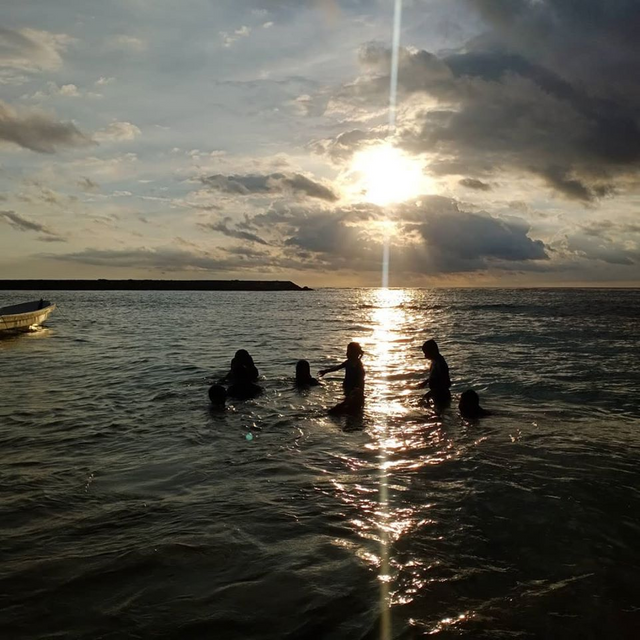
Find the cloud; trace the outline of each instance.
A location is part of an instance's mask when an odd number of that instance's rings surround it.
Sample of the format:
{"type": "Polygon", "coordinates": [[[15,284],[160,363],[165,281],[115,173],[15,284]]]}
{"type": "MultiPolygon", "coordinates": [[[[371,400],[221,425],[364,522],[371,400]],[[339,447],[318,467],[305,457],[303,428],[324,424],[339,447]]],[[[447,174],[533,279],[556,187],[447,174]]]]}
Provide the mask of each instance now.
{"type": "MultiPolygon", "coordinates": [[[[388,214],[379,208],[368,204],[339,207],[311,201],[294,204],[276,199],[268,208],[234,223],[228,216],[219,221],[196,223],[199,227],[250,243],[232,247],[202,248],[178,238],[171,246],[153,247],[136,247],[119,250],[96,248],[68,254],[57,259],[101,266],[158,269],[174,271],[197,270],[224,272],[245,271],[257,274],[272,273],[286,269],[301,271],[312,270],[335,273],[378,273],[381,267],[382,251],[381,222],[388,214]]],[[[542,241],[531,238],[529,225],[523,220],[514,218],[504,219],[461,210],[457,202],[448,198],[431,196],[418,203],[404,205],[396,209],[394,218],[398,233],[391,238],[394,274],[421,275],[438,275],[494,271],[527,271],[542,270],[542,264],[554,268],[542,241]]]]}
{"type": "Polygon", "coordinates": [[[255,234],[237,229],[228,228],[232,218],[226,217],[224,219],[218,222],[202,222],[197,224],[201,229],[216,231],[228,237],[245,240],[264,245],[270,244],[262,238],[255,234]]]}
{"type": "MultiPolygon", "coordinates": [[[[438,54],[407,47],[400,52],[398,78],[400,144],[408,150],[434,156],[433,169],[443,174],[461,175],[472,174],[489,175],[506,171],[539,176],[552,190],[571,200],[590,202],[614,193],[616,183],[640,174],[640,51],[632,34],[640,21],[640,3],[623,0],[589,0],[577,4],[560,0],[519,0],[512,2],[493,2],[489,0],[466,0],[484,18],[487,30],[457,51],[438,54]]],[[[362,47],[359,54],[360,76],[334,91],[327,103],[341,104],[339,114],[359,109],[374,117],[387,104],[391,56],[389,48],[373,42],[362,47]]],[[[343,158],[358,148],[359,139],[326,145],[329,155],[338,149],[343,158]]]]}
{"type": "Polygon", "coordinates": [[[54,82],[48,82],[44,88],[37,91],[31,95],[25,95],[21,98],[39,101],[54,97],[73,98],[87,97],[95,99],[104,97],[101,94],[80,89],[74,84],[67,84],[59,86],[54,82]]]}
{"type": "Polygon", "coordinates": [[[0,213],[0,219],[14,228],[23,232],[36,231],[44,235],[38,239],[45,241],[65,241],[65,239],[45,225],[17,213],[11,210],[2,210],[0,213]]]}
{"type": "Polygon", "coordinates": [[[141,134],[140,129],[135,125],[131,123],[114,121],[104,128],[96,132],[94,135],[95,140],[100,142],[129,141],[134,139],[141,134]]]}
{"type": "Polygon", "coordinates": [[[28,72],[49,71],[59,69],[62,65],[62,58],[60,54],[74,40],[65,34],[55,34],[45,31],[27,28],[16,30],[0,28],[0,66],[28,72]]]}
{"type": "Polygon", "coordinates": [[[90,145],[92,141],[72,123],[59,122],[50,115],[44,112],[34,111],[21,115],[7,104],[0,100],[0,141],[10,142],[30,150],[42,153],[53,153],[61,147],[78,147],[90,145]]]}
{"type": "Polygon", "coordinates": [[[90,192],[100,191],[100,185],[96,182],[87,177],[83,177],[76,183],[83,191],[90,192]]]}
{"type": "Polygon", "coordinates": [[[337,201],[338,197],[330,188],[319,182],[298,173],[272,173],[265,175],[258,174],[240,175],[227,175],[218,174],[200,178],[202,183],[214,190],[224,193],[246,196],[255,194],[262,195],[280,195],[285,194],[300,195],[332,202],[337,201]]]}
{"type": "Polygon", "coordinates": [[[237,29],[231,33],[226,31],[222,31],[218,34],[221,36],[224,48],[228,48],[241,37],[248,37],[251,32],[251,28],[245,25],[237,29]]]}
{"type": "Polygon", "coordinates": [[[500,265],[505,262],[518,262],[522,263],[549,259],[543,241],[531,239],[528,235],[530,228],[527,223],[519,219],[500,219],[484,214],[479,214],[458,210],[451,212],[433,214],[426,209],[424,221],[416,225],[407,225],[406,229],[416,229],[423,240],[426,258],[432,267],[442,272],[459,272],[472,271],[500,265]]]}
{"type": "Polygon", "coordinates": [[[147,48],[147,43],[145,40],[132,36],[124,34],[118,34],[107,39],[107,48],[113,50],[137,53],[143,53],[147,48]]]}
{"type": "Polygon", "coordinates": [[[246,269],[265,269],[264,257],[259,255],[258,259],[245,255],[227,257],[223,254],[205,251],[189,243],[176,241],[176,246],[150,247],[136,247],[119,250],[106,250],[89,248],[80,252],[48,256],[53,259],[97,266],[125,268],[142,268],[167,271],[194,271],[225,272],[246,269]]]}
{"type": "Polygon", "coordinates": [[[487,191],[491,190],[491,185],[483,182],[477,179],[471,178],[464,178],[459,180],[460,185],[470,189],[483,191],[487,191]]]}

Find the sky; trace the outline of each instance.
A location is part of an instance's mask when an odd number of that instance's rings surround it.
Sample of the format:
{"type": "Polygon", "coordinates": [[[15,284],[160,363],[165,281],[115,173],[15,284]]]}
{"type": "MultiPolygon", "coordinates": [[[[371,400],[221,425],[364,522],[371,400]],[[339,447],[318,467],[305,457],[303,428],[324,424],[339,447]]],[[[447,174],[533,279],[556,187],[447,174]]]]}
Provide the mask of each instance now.
{"type": "Polygon", "coordinates": [[[640,49],[637,45],[640,5],[636,0],[404,0],[398,57],[396,127],[389,126],[394,0],[55,0],[25,0],[4,5],[0,19],[0,278],[288,279],[307,286],[380,286],[384,242],[390,245],[390,286],[640,286],[640,49]]]}

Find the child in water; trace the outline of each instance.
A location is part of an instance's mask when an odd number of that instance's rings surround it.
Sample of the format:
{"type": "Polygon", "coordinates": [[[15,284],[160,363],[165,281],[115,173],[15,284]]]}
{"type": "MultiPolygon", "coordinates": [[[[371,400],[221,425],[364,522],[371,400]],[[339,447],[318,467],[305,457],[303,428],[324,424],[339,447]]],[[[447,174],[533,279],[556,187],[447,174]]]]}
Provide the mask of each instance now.
{"type": "Polygon", "coordinates": [[[218,384],[215,384],[210,387],[208,391],[208,395],[210,400],[212,409],[221,410],[226,409],[225,404],[227,396],[227,392],[223,386],[218,384]]]}
{"type": "Polygon", "coordinates": [[[299,360],[296,364],[296,368],[295,383],[296,387],[301,388],[320,385],[319,381],[311,376],[310,365],[307,360],[299,360]]]}
{"type": "Polygon", "coordinates": [[[491,415],[491,412],[486,410],[480,406],[478,394],[473,390],[469,389],[461,394],[458,406],[461,417],[468,420],[476,420],[482,417],[491,415]]]}
{"type": "Polygon", "coordinates": [[[364,394],[365,370],[361,360],[364,353],[359,343],[355,342],[350,342],[347,348],[346,355],[347,359],[342,363],[333,367],[321,370],[318,374],[322,377],[328,373],[345,368],[345,377],[343,383],[343,388],[346,397],[355,389],[360,388],[364,394]]]}
{"type": "Polygon", "coordinates": [[[448,366],[445,359],[440,353],[437,343],[432,339],[425,342],[421,348],[425,356],[430,362],[427,379],[420,386],[429,388],[424,400],[433,399],[434,407],[438,413],[451,402],[451,395],[450,391],[451,383],[448,366]]]}

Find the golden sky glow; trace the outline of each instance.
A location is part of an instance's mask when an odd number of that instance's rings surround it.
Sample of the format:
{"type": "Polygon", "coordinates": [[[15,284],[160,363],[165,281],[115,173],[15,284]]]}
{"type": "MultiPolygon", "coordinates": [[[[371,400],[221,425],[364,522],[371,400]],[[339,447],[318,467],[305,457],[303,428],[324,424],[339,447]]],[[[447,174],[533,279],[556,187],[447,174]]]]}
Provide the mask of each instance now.
{"type": "Polygon", "coordinates": [[[423,172],[423,163],[419,158],[411,156],[391,144],[385,143],[355,153],[349,169],[345,177],[347,191],[354,199],[382,206],[403,202],[433,192],[433,181],[423,172]]]}

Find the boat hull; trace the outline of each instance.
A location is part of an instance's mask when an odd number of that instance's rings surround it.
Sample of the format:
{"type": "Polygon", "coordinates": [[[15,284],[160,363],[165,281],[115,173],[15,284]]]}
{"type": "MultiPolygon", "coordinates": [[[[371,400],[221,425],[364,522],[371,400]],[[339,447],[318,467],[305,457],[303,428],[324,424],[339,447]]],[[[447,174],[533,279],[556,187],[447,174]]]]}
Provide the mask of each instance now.
{"type": "Polygon", "coordinates": [[[56,304],[49,304],[40,309],[35,309],[20,313],[4,313],[0,314],[0,333],[11,332],[23,332],[35,330],[39,325],[43,324],[51,313],[56,308],[56,304]]]}

